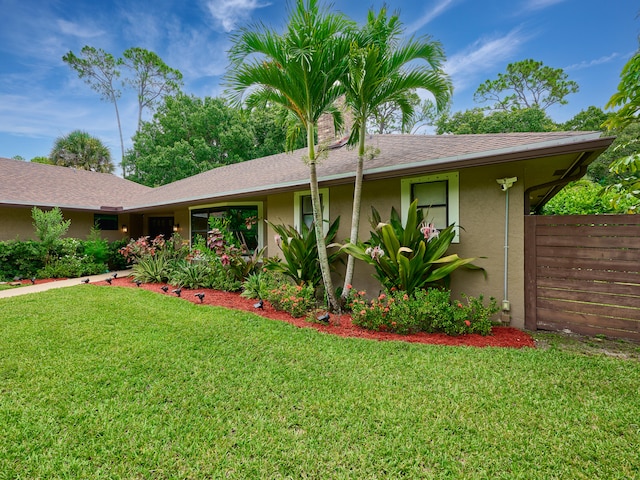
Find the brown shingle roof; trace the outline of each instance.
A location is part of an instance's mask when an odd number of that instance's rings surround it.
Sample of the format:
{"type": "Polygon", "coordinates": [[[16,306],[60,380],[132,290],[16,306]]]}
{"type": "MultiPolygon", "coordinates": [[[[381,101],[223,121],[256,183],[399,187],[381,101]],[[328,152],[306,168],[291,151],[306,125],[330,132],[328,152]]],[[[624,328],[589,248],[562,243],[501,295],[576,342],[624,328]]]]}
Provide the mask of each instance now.
{"type": "Polygon", "coordinates": [[[94,210],[121,208],[130,198],[152,189],[110,174],[93,172],[64,167],[0,158],[0,204],[35,206],[58,206],[62,208],[94,210]]]}
{"type": "MultiPolygon", "coordinates": [[[[600,139],[599,132],[544,132],[474,135],[372,135],[366,143],[381,150],[378,156],[365,162],[365,178],[397,176],[413,171],[437,171],[546,155],[567,150],[576,151],[589,148],[591,144],[609,144],[612,140],[600,139]]],[[[160,205],[192,203],[198,201],[213,201],[255,194],[303,188],[308,185],[309,170],[303,161],[306,148],[290,153],[284,153],[217,168],[146,192],[131,200],[129,207],[141,209],[160,205]]],[[[351,181],[355,172],[356,154],[355,149],[343,148],[328,151],[328,156],[320,161],[318,168],[319,182],[336,183],[351,181]]]]}
{"type": "MultiPolygon", "coordinates": [[[[159,206],[220,201],[224,199],[247,197],[274,192],[307,188],[309,171],[303,160],[306,148],[289,153],[284,153],[217,168],[170,184],[155,188],[146,187],[111,175],[0,158],[0,204],[55,206],[70,208],[98,210],[102,207],[142,210],[159,206]]],[[[612,142],[612,138],[601,138],[598,132],[538,132],[522,133],[471,135],[371,135],[367,141],[368,145],[379,149],[379,155],[365,162],[365,178],[393,177],[419,172],[433,172],[573,152],[603,150],[612,142]]],[[[333,184],[351,182],[355,173],[356,153],[354,149],[344,147],[328,151],[317,167],[320,183],[333,184]]]]}

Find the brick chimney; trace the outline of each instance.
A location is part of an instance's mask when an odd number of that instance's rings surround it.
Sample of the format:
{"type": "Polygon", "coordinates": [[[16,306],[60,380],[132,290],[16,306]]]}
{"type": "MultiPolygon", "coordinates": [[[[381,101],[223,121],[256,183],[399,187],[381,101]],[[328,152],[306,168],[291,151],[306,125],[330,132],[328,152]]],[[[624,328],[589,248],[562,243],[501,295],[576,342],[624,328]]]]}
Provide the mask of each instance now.
{"type": "Polygon", "coordinates": [[[335,142],[350,134],[353,123],[353,115],[346,105],[344,96],[341,96],[336,102],[336,106],[341,109],[343,117],[343,129],[337,132],[335,131],[332,115],[325,113],[318,119],[317,127],[318,139],[318,145],[330,145],[335,142]]]}

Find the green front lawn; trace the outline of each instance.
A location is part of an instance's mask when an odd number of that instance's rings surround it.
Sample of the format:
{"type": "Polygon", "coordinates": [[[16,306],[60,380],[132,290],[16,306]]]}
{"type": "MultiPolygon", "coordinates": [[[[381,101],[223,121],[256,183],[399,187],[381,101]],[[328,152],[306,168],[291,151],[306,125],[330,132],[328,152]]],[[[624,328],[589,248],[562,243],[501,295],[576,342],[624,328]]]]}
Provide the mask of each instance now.
{"type": "Polygon", "coordinates": [[[640,478],[640,362],[582,355],[555,349],[548,350],[447,347],[335,337],[242,312],[209,307],[139,289],[84,285],[0,300],[0,478],[453,478],[640,478]]]}

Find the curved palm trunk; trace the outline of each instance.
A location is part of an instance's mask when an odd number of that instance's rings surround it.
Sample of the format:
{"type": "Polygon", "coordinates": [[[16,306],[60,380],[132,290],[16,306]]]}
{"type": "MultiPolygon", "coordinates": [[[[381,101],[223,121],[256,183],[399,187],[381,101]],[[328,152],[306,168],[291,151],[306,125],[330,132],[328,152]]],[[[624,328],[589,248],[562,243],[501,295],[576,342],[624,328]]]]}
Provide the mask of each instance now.
{"type": "MultiPolygon", "coordinates": [[[[351,230],[350,235],[350,243],[354,244],[358,241],[359,227],[361,208],[361,202],[363,178],[364,150],[366,137],[364,128],[360,128],[359,136],[358,155],[354,185],[352,216],[351,230]]],[[[350,289],[346,287],[352,283],[355,262],[355,258],[350,255],[348,257],[342,294],[342,298],[347,298],[350,289]]]]}
{"type": "Polygon", "coordinates": [[[309,121],[307,135],[309,158],[310,180],[310,185],[313,213],[319,262],[326,294],[329,305],[328,306],[331,311],[339,311],[339,304],[335,295],[331,276],[323,227],[323,219],[318,184],[315,155],[314,134],[314,124],[309,121]]]}

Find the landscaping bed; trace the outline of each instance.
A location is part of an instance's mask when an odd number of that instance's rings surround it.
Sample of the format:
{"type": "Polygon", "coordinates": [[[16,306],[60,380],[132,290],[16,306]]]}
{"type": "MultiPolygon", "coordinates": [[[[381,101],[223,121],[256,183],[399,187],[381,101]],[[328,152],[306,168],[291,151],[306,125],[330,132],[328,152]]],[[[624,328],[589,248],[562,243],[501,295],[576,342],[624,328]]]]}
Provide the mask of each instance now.
{"type": "MultiPolygon", "coordinates": [[[[239,293],[226,292],[210,289],[197,289],[191,290],[183,288],[181,294],[181,298],[197,304],[220,306],[235,309],[249,311],[268,318],[284,321],[299,327],[309,327],[327,333],[344,337],[355,337],[376,340],[392,340],[416,343],[446,345],[484,347],[506,347],[515,348],[530,347],[535,348],[535,343],[532,337],[527,333],[512,327],[493,326],[491,335],[468,334],[457,336],[450,336],[440,333],[426,333],[422,332],[406,335],[380,331],[369,330],[353,325],[350,315],[346,314],[339,315],[332,315],[328,325],[309,321],[305,317],[295,318],[285,312],[275,310],[269,303],[265,301],[262,309],[255,308],[256,300],[241,297],[239,293]],[[205,293],[202,301],[194,294],[205,293]]],[[[165,284],[149,283],[143,283],[139,287],[165,295],[177,296],[170,291],[176,288],[169,285],[168,293],[164,293],[161,288],[165,284]]],[[[112,281],[112,286],[117,286],[138,288],[131,278],[117,278],[112,281]]],[[[108,285],[107,282],[97,282],[96,285],[108,285]]]]}

